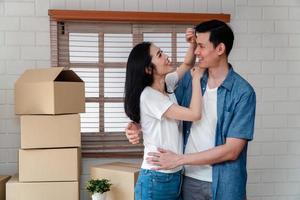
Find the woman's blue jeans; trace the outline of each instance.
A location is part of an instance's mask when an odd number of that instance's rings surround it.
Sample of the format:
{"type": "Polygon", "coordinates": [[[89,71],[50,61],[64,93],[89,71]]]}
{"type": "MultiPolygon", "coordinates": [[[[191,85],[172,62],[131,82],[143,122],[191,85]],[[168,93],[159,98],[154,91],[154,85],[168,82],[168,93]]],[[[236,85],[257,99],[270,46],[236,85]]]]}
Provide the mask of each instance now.
{"type": "Polygon", "coordinates": [[[153,170],[141,169],[139,173],[139,175],[135,188],[135,200],[179,200],[180,198],[181,187],[182,181],[182,176],[181,171],[173,173],[166,173],[158,172],[153,170]]]}

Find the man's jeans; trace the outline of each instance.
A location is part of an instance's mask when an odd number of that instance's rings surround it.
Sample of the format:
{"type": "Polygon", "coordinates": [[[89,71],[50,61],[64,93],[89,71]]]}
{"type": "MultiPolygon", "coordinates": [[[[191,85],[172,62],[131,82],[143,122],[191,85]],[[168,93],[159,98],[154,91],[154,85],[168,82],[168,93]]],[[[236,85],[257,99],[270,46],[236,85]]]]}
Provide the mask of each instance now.
{"type": "Polygon", "coordinates": [[[139,175],[135,188],[135,200],[175,200],[179,199],[180,195],[181,188],[182,176],[181,171],[174,173],[163,173],[151,170],[141,169],[139,173],[139,175]]]}
{"type": "Polygon", "coordinates": [[[212,193],[211,186],[211,182],[208,182],[195,179],[190,177],[184,176],[183,181],[182,190],[182,194],[183,200],[212,200],[212,193]]]}

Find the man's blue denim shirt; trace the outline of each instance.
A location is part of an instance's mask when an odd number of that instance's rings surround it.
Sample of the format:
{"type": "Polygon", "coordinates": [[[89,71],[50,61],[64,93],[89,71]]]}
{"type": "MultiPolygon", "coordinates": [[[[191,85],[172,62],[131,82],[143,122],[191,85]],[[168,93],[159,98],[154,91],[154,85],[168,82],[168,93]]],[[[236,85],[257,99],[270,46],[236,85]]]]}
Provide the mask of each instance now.
{"type": "MultiPolygon", "coordinates": [[[[249,83],[233,70],[232,66],[230,65],[229,71],[225,79],[218,89],[217,94],[217,120],[215,144],[216,146],[225,144],[227,138],[238,138],[250,141],[253,139],[254,125],[255,118],[256,98],[255,91],[249,83]]],[[[228,161],[213,165],[213,182],[212,184],[213,200],[246,200],[246,192],[247,172],[246,168],[247,156],[247,144],[235,161],[228,161]]],[[[175,93],[179,104],[183,106],[188,107],[190,103],[192,92],[192,78],[189,71],[178,84],[175,93]]],[[[192,123],[190,122],[183,122],[184,143],[186,143],[192,123]]],[[[209,73],[205,72],[201,80],[202,95],[204,94],[206,87],[209,73]]]]}

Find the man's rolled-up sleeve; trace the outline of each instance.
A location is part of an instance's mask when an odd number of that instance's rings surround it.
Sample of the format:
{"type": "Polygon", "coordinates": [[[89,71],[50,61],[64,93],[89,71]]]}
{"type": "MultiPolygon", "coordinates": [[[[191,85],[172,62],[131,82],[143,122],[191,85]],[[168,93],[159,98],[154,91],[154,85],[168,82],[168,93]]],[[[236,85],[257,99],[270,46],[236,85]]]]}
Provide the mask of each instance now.
{"type": "Polygon", "coordinates": [[[254,91],[253,90],[250,94],[246,95],[242,98],[241,99],[234,110],[232,114],[233,115],[231,121],[229,125],[227,137],[244,139],[250,141],[253,139],[254,127],[255,118],[256,102],[256,96],[254,91]]]}

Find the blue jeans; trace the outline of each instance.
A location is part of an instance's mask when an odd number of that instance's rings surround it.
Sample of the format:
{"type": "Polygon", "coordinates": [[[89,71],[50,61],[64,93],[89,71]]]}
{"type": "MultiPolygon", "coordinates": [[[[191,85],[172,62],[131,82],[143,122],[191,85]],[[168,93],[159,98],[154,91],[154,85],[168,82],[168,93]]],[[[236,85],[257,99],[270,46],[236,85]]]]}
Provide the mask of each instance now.
{"type": "Polygon", "coordinates": [[[176,200],[180,199],[180,197],[182,177],[181,171],[173,173],[164,173],[151,170],[144,169],[140,169],[139,175],[135,188],[135,200],[176,200]]]}

